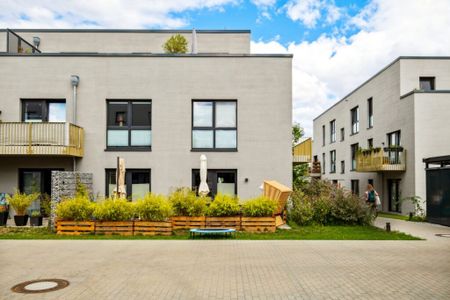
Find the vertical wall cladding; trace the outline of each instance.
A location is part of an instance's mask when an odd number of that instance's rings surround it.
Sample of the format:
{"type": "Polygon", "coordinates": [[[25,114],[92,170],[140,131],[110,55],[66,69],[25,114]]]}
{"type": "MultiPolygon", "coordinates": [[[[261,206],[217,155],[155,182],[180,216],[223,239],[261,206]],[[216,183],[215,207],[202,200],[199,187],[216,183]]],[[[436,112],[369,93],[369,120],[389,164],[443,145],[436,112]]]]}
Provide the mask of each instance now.
{"type": "Polygon", "coordinates": [[[66,198],[70,198],[75,196],[77,191],[77,186],[81,184],[85,187],[90,195],[92,195],[93,185],[93,173],[84,173],[68,171],[52,171],[52,185],[51,189],[52,194],[51,205],[51,214],[50,218],[51,228],[54,229],[55,212],[56,206],[62,200],[66,198]]]}

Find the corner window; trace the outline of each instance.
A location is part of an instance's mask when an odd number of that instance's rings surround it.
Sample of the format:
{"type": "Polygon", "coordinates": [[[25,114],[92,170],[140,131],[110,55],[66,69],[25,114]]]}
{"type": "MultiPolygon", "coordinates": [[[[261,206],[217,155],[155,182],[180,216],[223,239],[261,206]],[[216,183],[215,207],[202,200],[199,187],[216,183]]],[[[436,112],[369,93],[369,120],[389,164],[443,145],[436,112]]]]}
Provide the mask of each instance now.
{"type": "Polygon", "coordinates": [[[359,107],[357,106],[351,110],[351,133],[354,134],[358,133],[359,131],[359,107]]]}
{"type": "Polygon", "coordinates": [[[372,128],[373,126],[373,98],[369,98],[367,101],[368,111],[368,128],[372,128]]]}
{"type": "Polygon", "coordinates": [[[336,171],[336,150],[332,150],[334,151],[330,151],[330,173],[335,173],[336,171]]]}
{"type": "Polygon", "coordinates": [[[192,149],[205,151],[215,149],[224,151],[237,149],[237,101],[209,100],[194,100],[192,103],[192,149]]]}
{"type": "MultiPolygon", "coordinates": [[[[208,169],[207,176],[207,183],[210,190],[209,196],[214,197],[218,193],[229,195],[237,195],[237,170],[233,169],[224,169],[222,170],[208,169]]],[[[200,184],[200,169],[192,169],[192,186],[193,190],[197,192],[200,184]]]]}
{"type": "MultiPolygon", "coordinates": [[[[151,169],[127,169],[125,176],[125,182],[127,197],[128,200],[134,201],[144,196],[151,191],[151,169]]],[[[106,177],[106,190],[105,194],[108,198],[108,196],[112,196],[113,192],[116,187],[116,169],[105,169],[106,177]]]]}
{"type": "Polygon", "coordinates": [[[351,169],[352,171],[356,170],[356,157],[359,145],[358,143],[351,145],[351,169]]]}
{"type": "Polygon", "coordinates": [[[426,91],[430,91],[435,90],[435,77],[420,77],[419,80],[420,85],[420,89],[426,91]]]}
{"type": "Polygon", "coordinates": [[[124,149],[147,150],[151,149],[152,134],[151,127],[151,101],[107,101],[107,149],[119,150],[124,149]]]}
{"type": "Polygon", "coordinates": [[[22,122],[66,122],[66,104],[65,100],[50,100],[35,99],[31,100],[22,100],[22,122]]]}
{"type": "Polygon", "coordinates": [[[332,143],[336,142],[336,121],[334,120],[330,122],[330,143],[332,143]]]}

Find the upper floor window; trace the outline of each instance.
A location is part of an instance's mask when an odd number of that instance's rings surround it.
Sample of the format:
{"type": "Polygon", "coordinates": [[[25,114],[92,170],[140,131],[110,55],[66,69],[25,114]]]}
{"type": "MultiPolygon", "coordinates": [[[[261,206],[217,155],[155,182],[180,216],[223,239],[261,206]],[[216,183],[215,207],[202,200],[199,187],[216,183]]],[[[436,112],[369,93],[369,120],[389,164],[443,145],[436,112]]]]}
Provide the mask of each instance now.
{"type": "Polygon", "coordinates": [[[332,150],[334,151],[330,151],[330,173],[335,173],[336,171],[336,150],[332,150]]]}
{"type": "Polygon", "coordinates": [[[341,174],[344,174],[345,172],[345,162],[343,159],[341,162],[341,174]]]}
{"type": "Polygon", "coordinates": [[[358,195],[359,195],[359,180],[351,180],[351,190],[353,194],[358,195]]]}
{"type": "Polygon", "coordinates": [[[336,142],[336,120],[334,120],[330,122],[330,143],[332,143],[336,142]]]}
{"type": "Polygon", "coordinates": [[[112,149],[121,150],[119,149],[129,148],[137,150],[147,150],[151,148],[152,135],[151,128],[151,101],[139,101],[134,100],[130,101],[107,101],[107,148],[112,149]]]}
{"type": "Polygon", "coordinates": [[[341,138],[340,136],[340,141],[344,141],[345,139],[345,130],[346,129],[342,128],[340,130],[341,138]]]}
{"type": "Polygon", "coordinates": [[[326,136],[325,125],[323,125],[322,128],[322,145],[325,146],[326,136]]]}
{"type": "Polygon", "coordinates": [[[373,138],[371,138],[367,140],[367,143],[368,149],[372,149],[373,147],[373,138]]]}
{"type": "Polygon", "coordinates": [[[423,90],[428,91],[435,90],[435,77],[420,77],[419,79],[420,85],[420,89],[423,90]]]}
{"type": "Polygon", "coordinates": [[[360,144],[356,143],[351,145],[351,170],[355,170],[356,168],[356,156],[358,151],[359,145],[360,144]]]}
{"type": "Polygon", "coordinates": [[[36,99],[30,100],[22,100],[22,121],[27,122],[66,122],[66,105],[65,100],[48,100],[36,99]]]}
{"type": "Polygon", "coordinates": [[[322,153],[322,174],[325,174],[326,164],[326,158],[325,153],[322,153]]]}
{"type": "Polygon", "coordinates": [[[213,149],[222,150],[237,150],[237,103],[235,100],[231,101],[217,100],[194,100],[192,103],[192,150],[209,150],[213,149]]]}
{"type": "Polygon", "coordinates": [[[358,133],[359,131],[359,108],[358,106],[352,109],[351,110],[351,133],[354,134],[358,133]]]}
{"type": "Polygon", "coordinates": [[[372,128],[373,126],[373,98],[369,98],[367,101],[368,111],[368,128],[372,128]]]}

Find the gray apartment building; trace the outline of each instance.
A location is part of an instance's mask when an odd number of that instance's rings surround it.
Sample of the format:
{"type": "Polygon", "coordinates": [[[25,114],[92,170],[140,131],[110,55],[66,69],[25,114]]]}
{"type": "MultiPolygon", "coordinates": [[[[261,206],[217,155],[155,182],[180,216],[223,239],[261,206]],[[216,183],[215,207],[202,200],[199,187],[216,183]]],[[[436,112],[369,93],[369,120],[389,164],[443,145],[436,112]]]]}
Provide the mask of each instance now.
{"type": "Polygon", "coordinates": [[[321,162],[322,177],[351,190],[355,193],[363,196],[370,182],[380,194],[383,211],[400,212],[406,214],[414,209],[410,202],[397,203],[404,197],[419,196],[425,201],[432,201],[426,198],[426,165],[422,159],[450,155],[450,57],[399,57],[327,110],[314,119],[314,136],[313,151],[314,159],[321,162]]]}
{"type": "Polygon", "coordinates": [[[36,191],[50,194],[51,170],[66,170],[92,173],[94,193],[107,196],[115,185],[115,169],[118,155],[125,159],[127,192],[133,199],[149,191],[167,194],[173,187],[196,187],[199,183],[200,154],[205,154],[208,161],[208,183],[213,193],[219,192],[236,194],[244,199],[261,194],[259,187],[265,179],[274,179],[290,187],[292,158],[291,147],[292,99],[291,66],[293,56],[280,54],[258,55],[250,53],[250,30],[199,30],[195,33],[187,30],[64,30],[0,30],[0,193],[11,193],[17,188],[25,192],[36,191]],[[163,52],[163,43],[176,33],[185,36],[192,50],[185,54],[170,55],[163,52]]]}

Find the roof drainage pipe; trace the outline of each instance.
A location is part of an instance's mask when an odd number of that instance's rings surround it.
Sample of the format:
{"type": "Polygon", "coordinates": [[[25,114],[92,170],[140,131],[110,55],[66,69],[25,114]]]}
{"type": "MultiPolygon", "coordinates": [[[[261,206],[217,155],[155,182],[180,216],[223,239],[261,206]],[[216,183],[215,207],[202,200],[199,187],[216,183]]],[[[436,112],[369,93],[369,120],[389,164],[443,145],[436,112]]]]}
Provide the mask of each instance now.
{"type": "MultiPolygon", "coordinates": [[[[80,80],[79,76],[75,75],[71,75],[71,84],[73,88],[73,106],[72,110],[73,114],[72,119],[73,124],[76,125],[77,123],[77,88],[80,80]]],[[[75,173],[76,169],[76,157],[73,157],[73,170],[75,173]]]]}

